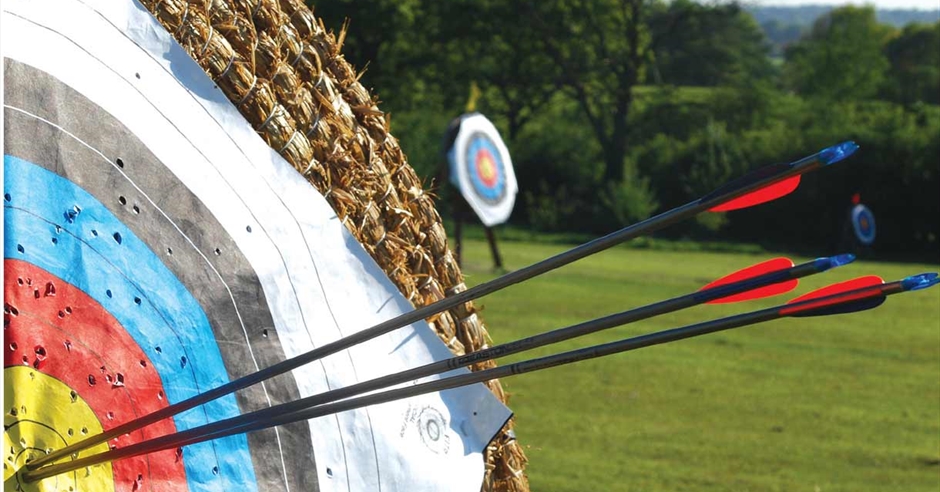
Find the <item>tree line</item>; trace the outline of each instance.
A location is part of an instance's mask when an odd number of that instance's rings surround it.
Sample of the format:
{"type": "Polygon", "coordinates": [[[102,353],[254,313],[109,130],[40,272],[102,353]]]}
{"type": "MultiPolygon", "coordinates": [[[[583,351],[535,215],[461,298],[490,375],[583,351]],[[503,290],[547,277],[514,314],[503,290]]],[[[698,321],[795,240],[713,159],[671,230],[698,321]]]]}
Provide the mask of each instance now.
{"type": "MultiPolygon", "coordinates": [[[[468,99],[499,126],[511,151],[521,191],[512,223],[537,230],[603,233],[688,201],[753,168],[806,155],[844,140],[856,140],[862,150],[848,163],[809,177],[793,197],[753,210],[711,215],[664,233],[675,237],[734,239],[826,253],[842,248],[851,196],[857,192],[878,218],[878,254],[938,261],[940,166],[940,22],[895,27],[879,23],[872,7],[841,7],[824,14],[777,58],[771,57],[769,39],[750,13],[736,3],[705,4],[686,0],[520,0],[513,2],[490,0],[323,0],[314,3],[315,12],[337,32],[349,19],[343,52],[363,72],[362,80],[376,93],[413,165],[425,176],[435,176],[442,163],[442,139],[448,121],[467,109],[468,99]]],[[[438,182],[439,195],[453,193],[438,182]]]]}

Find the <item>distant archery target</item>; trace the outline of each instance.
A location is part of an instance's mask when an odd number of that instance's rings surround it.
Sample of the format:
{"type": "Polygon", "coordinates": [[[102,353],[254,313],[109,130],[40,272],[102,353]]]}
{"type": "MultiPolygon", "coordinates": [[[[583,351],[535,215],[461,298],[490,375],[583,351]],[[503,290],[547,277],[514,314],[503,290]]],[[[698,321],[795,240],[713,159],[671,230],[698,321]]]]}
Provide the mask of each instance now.
{"type": "Polygon", "coordinates": [[[485,225],[490,226],[505,222],[511,213],[517,191],[517,186],[508,150],[491,122],[481,114],[461,116],[458,130],[452,146],[448,152],[451,170],[450,177],[453,184],[458,188],[485,225]]]}
{"type": "Polygon", "coordinates": [[[856,204],[851,211],[851,221],[855,235],[859,242],[865,245],[872,245],[876,237],[876,225],[873,213],[864,204],[856,204]]]}

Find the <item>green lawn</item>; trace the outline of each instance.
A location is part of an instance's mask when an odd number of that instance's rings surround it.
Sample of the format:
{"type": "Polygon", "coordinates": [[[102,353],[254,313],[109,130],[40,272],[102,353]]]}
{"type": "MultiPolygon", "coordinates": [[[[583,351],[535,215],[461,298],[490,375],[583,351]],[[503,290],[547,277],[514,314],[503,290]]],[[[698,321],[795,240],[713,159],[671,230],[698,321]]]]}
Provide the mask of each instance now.
{"type": "MultiPolygon", "coordinates": [[[[893,296],[877,310],[835,317],[786,319],[521,376],[502,381],[511,395],[510,405],[516,414],[517,434],[529,457],[528,471],[533,491],[685,490],[786,491],[940,491],[940,287],[929,290],[893,296]]],[[[617,248],[484,298],[479,304],[495,342],[504,342],[689,292],[723,274],[775,256],[703,252],[675,252],[617,248]]],[[[500,360],[500,364],[773,305],[829,283],[874,273],[890,281],[917,273],[939,270],[936,265],[860,262],[804,280],[792,295],[746,304],[700,307],[500,360]]],[[[566,249],[563,245],[505,241],[500,244],[507,268],[519,268],[566,249]]],[[[471,286],[494,277],[485,243],[467,239],[464,246],[464,271],[471,286]]]]}

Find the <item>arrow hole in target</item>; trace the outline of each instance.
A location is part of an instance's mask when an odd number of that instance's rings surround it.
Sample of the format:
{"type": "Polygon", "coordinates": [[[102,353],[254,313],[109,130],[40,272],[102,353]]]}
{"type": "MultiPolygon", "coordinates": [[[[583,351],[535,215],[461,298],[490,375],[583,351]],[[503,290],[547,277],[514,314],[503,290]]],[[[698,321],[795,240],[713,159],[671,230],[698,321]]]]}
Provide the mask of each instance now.
{"type": "Polygon", "coordinates": [[[117,158],[115,161],[115,162],[118,167],[123,169],[124,167],[124,163],[122,159],[121,158],[117,158]]]}
{"type": "Polygon", "coordinates": [[[123,196],[119,196],[118,200],[121,205],[126,205],[127,201],[125,197],[123,196]]]}
{"type": "Polygon", "coordinates": [[[120,245],[120,243],[121,245],[123,240],[121,235],[119,232],[115,232],[113,235],[113,237],[116,243],[120,245]]]}
{"type": "Polygon", "coordinates": [[[78,215],[81,213],[81,207],[76,204],[71,209],[67,209],[63,214],[63,216],[68,223],[73,223],[78,215]]]}
{"type": "Polygon", "coordinates": [[[12,199],[10,194],[9,193],[5,193],[4,196],[5,201],[10,202],[11,202],[12,199]]]}

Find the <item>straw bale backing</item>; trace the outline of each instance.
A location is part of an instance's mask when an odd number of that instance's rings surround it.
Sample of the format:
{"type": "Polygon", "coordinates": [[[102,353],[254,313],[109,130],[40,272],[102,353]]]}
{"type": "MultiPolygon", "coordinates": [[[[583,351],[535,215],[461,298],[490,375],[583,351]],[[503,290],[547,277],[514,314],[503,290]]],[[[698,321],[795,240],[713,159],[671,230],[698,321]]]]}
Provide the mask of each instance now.
{"type": "MultiPolygon", "coordinates": [[[[334,36],[300,0],[142,0],[146,6],[210,76],[267,143],[325,196],[340,218],[410,302],[420,307],[467,289],[459,268],[447,244],[446,234],[432,198],[408,163],[397,139],[389,133],[389,122],[341,52],[346,29],[334,36]]],[[[529,489],[523,470],[526,459],[511,430],[511,421],[486,449],[485,491],[525,492],[529,489]]],[[[452,352],[459,355],[485,348],[491,343],[485,327],[472,302],[426,320],[452,352]]],[[[504,403],[506,398],[498,379],[486,384],[504,403]]],[[[493,361],[475,364],[474,371],[495,366],[493,361]]]]}

